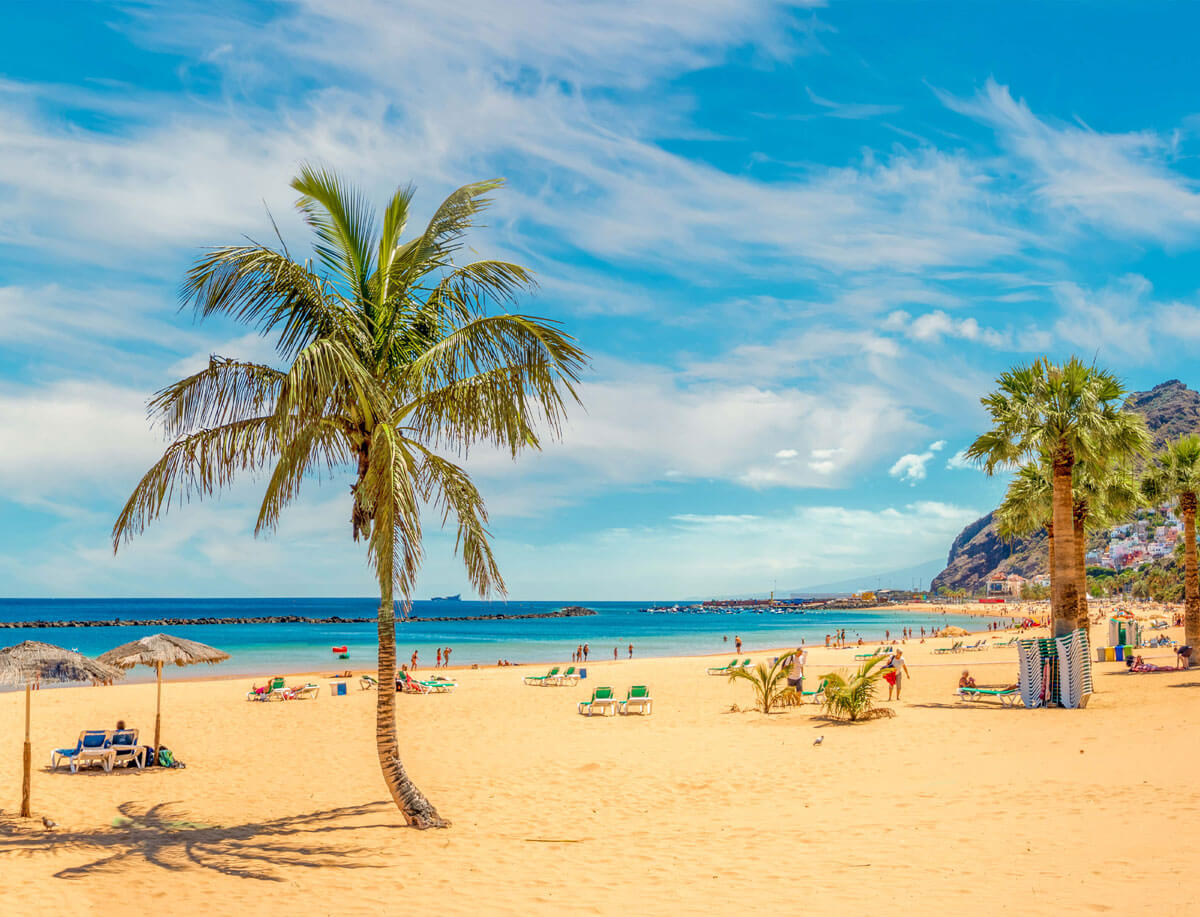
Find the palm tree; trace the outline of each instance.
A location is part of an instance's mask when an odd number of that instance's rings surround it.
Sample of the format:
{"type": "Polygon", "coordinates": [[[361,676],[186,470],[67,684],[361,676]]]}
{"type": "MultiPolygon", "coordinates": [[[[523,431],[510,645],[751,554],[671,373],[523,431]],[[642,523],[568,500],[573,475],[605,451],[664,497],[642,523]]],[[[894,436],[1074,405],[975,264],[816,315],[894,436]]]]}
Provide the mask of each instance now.
{"type": "Polygon", "coordinates": [[[1184,553],[1185,645],[1196,646],[1200,641],[1200,575],[1198,575],[1196,533],[1197,496],[1200,492],[1200,436],[1188,435],[1167,444],[1154,458],[1143,479],[1143,491],[1147,498],[1155,501],[1172,499],[1176,501],[1184,523],[1184,553]]]}
{"type": "Polygon", "coordinates": [[[787,688],[786,682],[790,666],[791,655],[778,657],[770,667],[761,661],[754,668],[738,667],[730,671],[729,681],[747,680],[754,686],[756,706],[765,714],[769,714],[787,688]]]}
{"type": "MultiPolygon", "coordinates": [[[[329,171],[304,165],[291,186],[300,194],[297,206],[315,236],[315,260],[295,260],[280,237],[278,250],[256,243],[211,249],[188,272],[181,299],[202,317],[221,313],[273,337],[283,369],[214,355],[206,368],[158,392],[149,402],[151,414],[174,442],[139,482],[113,527],[114,551],[175,503],[208,496],[229,486],[239,472],[269,472],[254,534],[272,531],[308,476],[330,476],[347,467],[353,474],[349,518],[353,540],[365,539],[368,561],[379,583],[378,678],[381,686],[391,685],[395,671],[395,595],[398,590],[406,616],[422,553],[421,506],[430,503],[447,522],[452,516],[469,579],[481,596],[505,591],[492,551],[484,501],[465,471],[442,453],[464,455],[473,444],[490,444],[516,454],[539,444],[538,429],[557,437],[586,356],[554,322],[505,311],[534,281],[525,267],[486,259],[456,266],[455,258],[500,180],[466,185],[445,199],[424,229],[404,240],[413,187],[399,188],[388,201],[380,222],[364,197],[329,171]]],[[[393,690],[378,691],[376,745],[385,783],[409,825],[422,828],[448,824],[407,776],[399,756],[393,690]]]]}
{"type": "Polygon", "coordinates": [[[1075,628],[1082,586],[1075,572],[1076,547],[1073,479],[1076,463],[1102,468],[1129,462],[1145,451],[1150,438],[1139,415],[1122,415],[1121,403],[1126,391],[1114,375],[1073,358],[1060,365],[1043,358],[1001,374],[998,390],[981,399],[993,425],[968,448],[966,456],[982,464],[987,474],[1013,467],[1023,460],[1047,457],[1051,471],[1053,542],[1052,612],[1056,636],[1075,628]]]}
{"type": "Polygon", "coordinates": [[[826,676],[824,707],[832,717],[844,717],[853,722],[879,716],[891,717],[895,712],[888,708],[879,708],[874,705],[877,683],[884,673],[879,667],[886,659],[883,655],[870,658],[861,664],[857,671],[847,676],[839,672],[833,672],[826,676]]]}

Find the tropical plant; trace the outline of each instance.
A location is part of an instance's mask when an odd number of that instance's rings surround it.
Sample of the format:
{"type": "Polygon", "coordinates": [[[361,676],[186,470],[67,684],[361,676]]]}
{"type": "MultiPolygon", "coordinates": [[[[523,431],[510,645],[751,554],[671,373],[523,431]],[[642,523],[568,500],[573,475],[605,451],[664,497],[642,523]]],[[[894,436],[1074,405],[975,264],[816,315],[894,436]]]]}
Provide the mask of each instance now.
{"type": "Polygon", "coordinates": [[[1200,493],[1200,436],[1190,435],[1178,439],[1166,445],[1154,458],[1143,477],[1142,486],[1146,498],[1157,501],[1172,499],[1176,501],[1184,524],[1183,550],[1184,554],[1184,614],[1185,644],[1192,646],[1200,645],[1200,575],[1197,563],[1196,520],[1198,497],[1200,493]]]}
{"type": "MultiPolygon", "coordinates": [[[[295,260],[280,237],[278,249],[255,243],[211,249],[189,270],[182,292],[183,307],[192,306],[199,317],[222,314],[271,336],[284,369],[214,355],[206,368],[156,393],[149,409],[173,443],[139,482],[113,527],[114,551],[172,505],[227,489],[240,472],[266,472],[266,486],[254,534],[272,531],[306,478],[351,471],[349,519],[353,539],[365,539],[368,561],[379,583],[378,680],[390,686],[395,672],[395,598],[398,591],[406,615],[422,553],[421,506],[428,504],[454,523],[469,579],[481,596],[505,591],[491,548],[484,501],[465,471],[442,453],[463,455],[475,444],[489,444],[513,455],[539,445],[539,431],[557,437],[586,356],[555,322],[505,311],[534,281],[528,270],[514,263],[486,260],[456,265],[455,258],[500,180],[466,185],[445,198],[425,228],[405,240],[413,187],[399,188],[388,200],[380,222],[364,197],[328,170],[304,166],[293,183],[302,216],[314,234],[315,260],[295,260]]],[[[385,783],[409,825],[422,828],[448,824],[408,777],[399,757],[393,690],[377,691],[376,746],[385,783]]]]}
{"type": "Polygon", "coordinates": [[[762,661],[753,667],[739,667],[732,670],[729,675],[729,682],[742,680],[750,682],[754,686],[756,708],[769,715],[772,708],[780,703],[781,696],[789,689],[786,682],[790,668],[790,656],[780,656],[769,666],[762,661]]]}
{"type": "Polygon", "coordinates": [[[879,717],[890,717],[895,715],[891,709],[875,706],[877,683],[884,673],[879,667],[885,660],[885,656],[876,656],[863,662],[856,671],[848,676],[840,672],[833,672],[826,676],[824,709],[832,716],[854,722],[879,717]]]}
{"type": "Polygon", "coordinates": [[[967,457],[981,464],[988,474],[1015,467],[1023,461],[1046,459],[1051,470],[1053,542],[1052,616],[1056,635],[1067,633],[1077,626],[1080,598],[1085,586],[1076,567],[1073,475],[1078,463],[1102,469],[1130,463],[1148,449],[1149,435],[1140,416],[1120,410],[1125,390],[1115,375],[1072,357],[1064,364],[1054,364],[1044,357],[1001,374],[997,390],[981,399],[993,425],[967,449],[967,457]]]}

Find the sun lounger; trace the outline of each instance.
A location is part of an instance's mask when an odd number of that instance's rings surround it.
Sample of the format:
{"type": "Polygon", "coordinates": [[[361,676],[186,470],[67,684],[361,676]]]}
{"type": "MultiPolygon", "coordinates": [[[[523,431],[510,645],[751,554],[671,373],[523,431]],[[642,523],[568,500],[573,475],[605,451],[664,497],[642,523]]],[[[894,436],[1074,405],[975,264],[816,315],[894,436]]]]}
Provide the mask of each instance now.
{"type": "Polygon", "coordinates": [[[603,686],[595,689],[590,700],[579,703],[578,708],[579,713],[590,717],[594,714],[603,715],[616,715],[618,711],[618,704],[611,687],[603,686]]]}
{"type": "Polygon", "coordinates": [[[708,667],[706,670],[706,674],[711,675],[727,675],[734,668],[738,666],[738,662],[736,657],[724,666],[718,666],[708,667]]]}
{"type": "Polygon", "coordinates": [[[820,699],[824,696],[825,690],[827,683],[827,679],[822,679],[816,689],[811,691],[807,691],[801,690],[799,693],[802,703],[811,698],[813,703],[820,703],[820,699]]]}
{"type": "Polygon", "coordinates": [[[986,650],[988,647],[986,639],[982,639],[971,645],[961,647],[962,651],[970,651],[970,652],[986,650]]]}
{"type": "Polygon", "coordinates": [[[736,667],[745,668],[751,668],[751,658],[746,658],[736,667]]]}
{"type": "Polygon", "coordinates": [[[619,713],[626,715],[636,713],[648,716],[652,711],[652,699],[646,686],[633,686],[628,690],[626,699],[619,704],[619,713]]]}
{"type": "Polygon", "coordinates": [[[396,677],[396,689],[398,692],[415,694],[425,694],[432,693],[422,683],[412,678],[410,674],[406,672],[399,672],[396,677]]]}
{"type": "Polygon", "coordinates": [[[418,683],[432,693],[452,693],[458,683],[439,677],[428,680],[420,680],[418,683]]]}
{"type": "Polygon", "coordinates": [[[284,676],[273,676],[262,689],[255,685],[251,691],[247,693],[247,700],[267,701],[270,700],[280,700],[284,698],[282,694],[286,689],[284,676]],[[276,692],[280,692],[278,696],[272,697],[276,692]]]}
{"type": "Polygon", "coordinates": [[[360,690],[370,690],[378,687],[379,683],[376,678],[368,674],[363,674],[359,679],[360,690]]]}
{"type": "Polygon", "coordinates": [[[998,700],[1003,706],[1014,707],[1020,702],[1020,694],[1018,689],[1012,688],[994,689],[996,688],[962,687],[956,690],[959,700],[998,700]]]}
{"type": "Polygon", "coordinates": [[[110,742],[110,746],[114,753],[114,765],[120,764],[126,765],[132,761],[140,770],[145,768],[146,762],[147,747],[138,745],[138,730],[132,729],[112,731],[110,742]]]}
{"type": "Polygon", "coordinates": [[[76,773],[80,764],[99,762],[107,772],[111,772],[116,755],[110,746],[111,732],[104,730],[88,730],[81,733],[75,749],[58,749],[51,754],[51,769],[55,769],[65,759],[69,764],[71,773],[76,773]]]}
{"type": "Polygon", "coordinates": [[[993,647],[1005,647],[1014,645],[1017,643],[1017,639],[1015,636],[1006,641],[999,641],[993,644],[993,647]]]}
{"type": "Polygon", "coordinates": [[[579,676],[575,666],[569,666],[562,674],[557,676],[554,680],[557,686],[573,686],[579,683],[579,676]]]}
{"type": "Polygon", "coordinates": [[[285,699],[315,699],[319,694],[319,684],[308,683],[300,687],[288,689],[285,694],[285,699]]]}
{"type": "Polygon", "coordinates": [[[557,666],[552,668],[549,672],[541,676],[532,676],[534,675],[525,676],[523,680],[526,685],[537,686],[550,686],[555,684],[555,681],[561,668],[557,666]]]}
{"type": "Polygon", "coordinates": [[[949,647],[940,647],[933,650],[934,654],[943,654],[959,652],[963,647],[963,641],[957,641],[949,647]]]}
{"type": "Polygon", "coordinates": [[[883,655],[888,651],[888,648],[882,646],[874,652],[856,654],[854,658],[857,659],[868,659],[883,655]]]}

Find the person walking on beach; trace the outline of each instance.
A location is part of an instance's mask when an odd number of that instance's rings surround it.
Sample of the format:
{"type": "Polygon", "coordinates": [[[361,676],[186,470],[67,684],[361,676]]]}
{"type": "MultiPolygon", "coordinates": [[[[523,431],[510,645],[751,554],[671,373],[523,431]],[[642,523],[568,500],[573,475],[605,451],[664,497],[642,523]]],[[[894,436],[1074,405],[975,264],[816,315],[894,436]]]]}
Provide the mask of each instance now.
{"type": "Polygon", "coordinates": [[[580,662],[584,661],[583,645],[577,646],[575,661],[580,662]]]}
{"type": "Polygon", "coordinates": [[[790,671],[786,681],[788,685],[798,691],[802,690],[804,670],[807,659],[807,650],[802,647],[796,649],[791,658],[790,671]]]}
{"type": "Polygon", "coordinates": [[[442,649],[439,647],[436,652],[436,659],[435,668],[441,668],[442,662],[442,649]]]}
{"type": "Polygon", "coordinates": [[[614,661],[615,661],[619,658],[618,653],[618,647],[614,646],[613,655],[614,661]]]}
{"type": "Polygon", "coordinates": [[[909,675],[906,664],[903,658],[903,649],[898,649],[889,659],[885,666],[884,678],[888,685],[888,701],[892,700],[893,689],[895,691],[896,701],[900,700],[901,691],[903,678],[909,675]]]}
{"type": "Polygon", "coordinates": [[[414,650],[411,657],[411,670],[415,671],[417,667],[418,655],[418,651],[414,650]]]}
{"type": "Polygon", "coordinates": [[[631,642],[628,647],[628,658],[631,659],[633,658],[633,645],[631,642]]]}
{"type": "Polygon", "coordinates": [[[735,635],[735,649],[738,654],[740,654],[742,649],[742,642],[739,635],[735,635]]]}
{"type": "Polygon", "coordinates": [[[588,643],[583,644],[583,660],[586,664],[590,653],[590,647],[588,643]]]}

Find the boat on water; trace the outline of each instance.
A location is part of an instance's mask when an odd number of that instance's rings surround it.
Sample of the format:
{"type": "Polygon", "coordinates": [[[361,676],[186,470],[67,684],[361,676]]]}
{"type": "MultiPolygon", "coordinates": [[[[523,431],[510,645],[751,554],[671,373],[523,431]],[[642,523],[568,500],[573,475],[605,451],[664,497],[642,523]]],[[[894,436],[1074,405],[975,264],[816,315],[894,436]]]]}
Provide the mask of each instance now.
{"type": "Polygon", "coordinates": [[[454,594],[456,595],[441,597],[432,597],[431,602],[461,602],[461,594],[454,594]]]}

